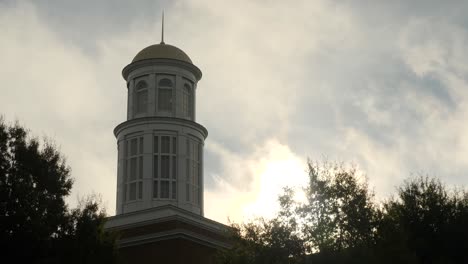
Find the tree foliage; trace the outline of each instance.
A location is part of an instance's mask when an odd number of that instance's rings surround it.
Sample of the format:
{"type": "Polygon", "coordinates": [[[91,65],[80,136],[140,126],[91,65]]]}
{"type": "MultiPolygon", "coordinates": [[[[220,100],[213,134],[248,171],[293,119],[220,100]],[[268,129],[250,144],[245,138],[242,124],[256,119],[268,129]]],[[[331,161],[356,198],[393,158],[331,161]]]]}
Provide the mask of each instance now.
{"type": "Polygon", "coordinates": [[[46,142],[41,145],[38,139],[28,137],[28,131],[18,124],[8,125],[0,117],[0,246],[3,252],[2,257],[28,263],[92,263],[88,261],[78,261],[78,259],[103,259],[111,260],[114,253],[114,238],[102,230],[105,217],[95,200],[90,200],[80,208],[69,210],[65,202],[64,198],[69,195],[73,184],[69,169],[63,157],[52,143],[46,142]],[[70,256],[76,256],[70,260],[70,256]]]}
{"type": "Polygon", "coordinates": [[[110,263],[115,262],[116,258],[115,241],[115,234],[104,231],[104,226],[106,219],[106,214],[104,210],[99,207],[101,203],[99,197],[94,196],[90,196],[86,199],[81,201],[79,207],[70,211],[69,216],[69,220],[66,232],[62,240],[62,254],[63,258],[68,260],[67,263],[110,263]]]}
{"type": "Polygon", "coordinates": [[[356,169],[352,168],[347,170],[344,167],[337,164],[326,164],[322,167],[317,164],[309,163],[309,185],[306,189],[307,203],[302,204],[299,208],[300,217],[307,223],[303,225],[302,230],[313,251],[326,252],[331,252],[340,251],[346,248],[364,246],[372,242],[376,225],[376,209],[372,202],[373,194],[369,192],[366,181],[361,183],[358,179],[356,169]]]}
{"type": "Polygon", "coordinates": [[[231,234],[231,238],[234,245],[232,249],[224,252],[218,256],[219,263],[239,264],[268,263],[276,264],[285,263],[302,263],[305,256],[305,246],[304,242],[294,231],[292,227],[278,219],[267,220],[260,218],[252,222],[241,224],[232,224],[231,234]]]}
{"type": "Polygon", "coordinates": [[[366,179],[360,176],[355,168],[346,168],[339,164],[325,163],[321,165],[309,162],[309,184],[304,189],[307,198],[305,202],[298,202],[293,199],[295,193],[290,189],[285,187],[285,191],[279,198],[280,210],[274,219],[262,219],[242,224],[233,224],[233,248],[220,253],[219,263],[466,263],[468,259],[468,194],[462,190],[450,190],[436,179],[420,177],[407,181],[400,186],[396,197],[381,203],[376,202],[373,193],[369,191],[366,179]]]}
{"type": "Polygon", "coordinates": [[[465,263],[468,259],[468,193],[461,191],[449,190],[439,181],[433,178],[419,178],[405,182],[398,190],[398,198],[384,203],[385,215],[380,226],[379,249],[382,256],[397,251],[406,263],[465,263]]]}

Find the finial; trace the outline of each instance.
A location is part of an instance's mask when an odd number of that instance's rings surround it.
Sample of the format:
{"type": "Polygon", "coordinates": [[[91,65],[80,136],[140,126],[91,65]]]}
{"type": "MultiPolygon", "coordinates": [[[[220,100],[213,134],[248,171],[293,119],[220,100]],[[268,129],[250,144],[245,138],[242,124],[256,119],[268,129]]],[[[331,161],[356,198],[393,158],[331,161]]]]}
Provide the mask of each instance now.
{"type": "Polygon", "coordinates": [[[159,44],[165,44],[164,41],[164,9],[162,12],[162,24],[161,39],[161,43],[159,44]]]}

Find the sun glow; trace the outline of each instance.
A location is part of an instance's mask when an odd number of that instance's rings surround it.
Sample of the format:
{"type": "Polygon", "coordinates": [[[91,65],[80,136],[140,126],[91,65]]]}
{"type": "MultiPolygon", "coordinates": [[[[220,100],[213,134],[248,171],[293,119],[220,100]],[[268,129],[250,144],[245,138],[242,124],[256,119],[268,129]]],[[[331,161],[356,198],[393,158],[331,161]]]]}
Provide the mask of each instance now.
{"type": "Polygon", "coordinates": [[[214,145],[209,147],[215,152],[229,160],[227,169],[223,171],[223,175],[212,175],[216,181],[217,187],[211,190],[205,190],[205,205],[207,216],[218,221],[226,222],[227,218],[236,222],[247,220],[256,217],[274,217],[279,208],[278,197],[282,192],[283,188],[287,186],[295,189],[298,195],[295,197],[301,197],[301,188],[307,183],[306,162],[293,153],[287,145],[282,144],[275,140],[271,140],[266,142],[263,146],[258,147],[254,153],[247,157],[236,156],[231,153],[228,153],[214,145]],[[239,186],[238,182],[244,182],[248,179],[245,185],[239,186]],[[236,167],[241,169],[231,169],[236,167]]]}
{"type": "Polygon", "coordinates": [[[256,190],[256,194],[253,201],[249,202],[244,208],[244,216],[250,217],[261,216],[269,218],[269,217],[273,217],[279,208],[278,196],[282,193],[284,187],[290,187],[294,188],[296,192],[300,193],[302,188],[307,183],[307,176],[305,170],[305,163],[297,157],[285,146],[282,146],[278,149],[275,150],[269,158],[261,161],[259,169],[255,174],[256,175],[253,186],[254,190],[256,190]]]}

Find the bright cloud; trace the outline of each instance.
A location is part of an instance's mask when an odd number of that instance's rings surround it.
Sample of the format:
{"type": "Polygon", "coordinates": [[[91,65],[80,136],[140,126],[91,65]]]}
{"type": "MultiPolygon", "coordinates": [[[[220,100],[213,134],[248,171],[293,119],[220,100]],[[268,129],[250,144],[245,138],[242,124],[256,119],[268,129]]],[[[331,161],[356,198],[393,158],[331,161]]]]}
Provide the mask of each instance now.
{"type": "Polygon", "coordinates": [[[301,187],[305,186],[308,178],[306,171],[305,161],[292,152],[287,146],[282,144],[276,140],[266,140],[263,145],[257,146],[253,152],[248,156],[244,156],[227,151],[221,146],[213,143],[208,145],[207,148],[220,156],[225,165],[223,170],[220,175],[206,175],[215,179],[215,183],[212,188],[205,190],[205,210],[207,216],[224,222],[228,219],[238,221],[260,216],[269,217],[273,217],[278,208],[278,195],[282,194],[282,189],[287,186],[297,189],[298,193],[302,191],[301,187]]]}

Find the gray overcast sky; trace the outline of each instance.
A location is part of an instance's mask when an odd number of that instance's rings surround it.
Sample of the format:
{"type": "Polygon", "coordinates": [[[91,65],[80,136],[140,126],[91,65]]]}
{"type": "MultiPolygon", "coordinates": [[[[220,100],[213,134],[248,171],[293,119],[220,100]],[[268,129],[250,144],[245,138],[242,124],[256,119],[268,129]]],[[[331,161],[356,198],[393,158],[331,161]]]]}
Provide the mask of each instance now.
{"type": "Polygon", "coordinates": [[[268,0],[211,1],[207,0],[165,1],[4,1],[0,3],[0,77],[1,81],[0,112],[9,121],[17,119],[32,130],[35,135],[53,138],[66,156],[76,181],[70,203],[75,205],[77,195],[82,196],[92,192],[101,193],[110,213],[114,213],[116,177],[116,144],[112,130],[126,118],[126,92],[121,70],[139,50],[160,40],[160,13],[164,7],[166,14],[166,42],[184,50],[204,73],[197,94],[197,121],[209,129],[209,135],[205,147],[206,216],[225,223],[228,215],[236,221],[255,213],[266,215],[272,212],[278,191],[282,185],[296,185],[304,182],[307,158],[335,160],[353,163],[365,174],[379,197],[386,197],[407,177],[419,173],[437,176],[449,184],[468,185],[468,85],[468,1],[336,1],[318,0],[290,1],[268,0]]]}

